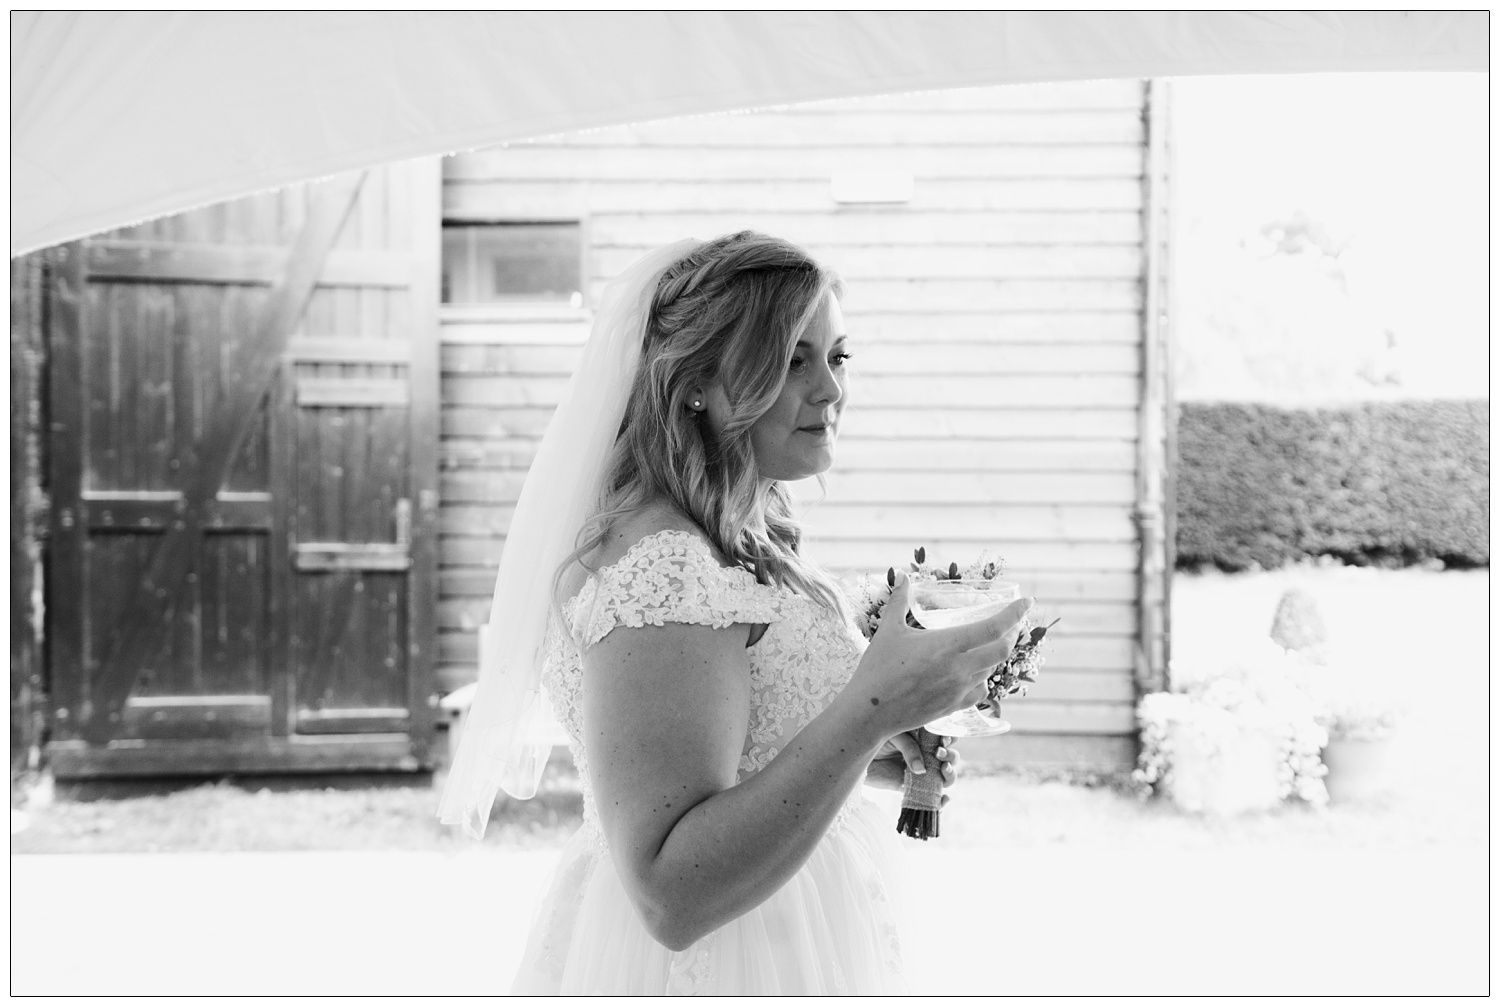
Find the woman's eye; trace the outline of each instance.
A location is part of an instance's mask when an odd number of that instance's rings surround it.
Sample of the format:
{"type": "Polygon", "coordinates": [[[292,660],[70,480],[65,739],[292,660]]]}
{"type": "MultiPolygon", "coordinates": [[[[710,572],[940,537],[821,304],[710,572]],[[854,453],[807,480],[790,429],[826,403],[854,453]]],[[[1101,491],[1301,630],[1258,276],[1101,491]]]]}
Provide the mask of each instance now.
{"type": "MultiPolygon", "coordinates": [[[[831,369],[841,369],[852,358],[852,354],[845,352],[839,352],[828,358],[831,369]]],[[[808,361],[801,357],[793,357],[790,363],[789,370],[791,374],[801,374],[805,372],[808,366],[808,361]]]]}

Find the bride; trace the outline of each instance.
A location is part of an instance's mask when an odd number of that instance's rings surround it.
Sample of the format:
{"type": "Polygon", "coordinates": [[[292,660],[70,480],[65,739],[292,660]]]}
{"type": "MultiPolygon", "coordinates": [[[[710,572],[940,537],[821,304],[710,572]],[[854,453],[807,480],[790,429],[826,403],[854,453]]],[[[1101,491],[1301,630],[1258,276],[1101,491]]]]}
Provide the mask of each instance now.
{"type": "MultiPolygon", "coordinates": [[[[867,648],[834,581],[799,554],[800,533],[784,483],[827,471],[848,396],[848,341],[839,307],[842,285],[796,245],[744,231],[708,242],[683,241],[648,255],[607,288],[578,372],[537,454],[510,530],[482,652],[480,687],[442,799],[441,817],[481,833],[497,789],[529,798],[541,773],[547,743],[538,733],[542,685],[567,733],[583,786],[583,826],[567,845],[537,917],[513,993],[865,994],[905,991],[893,871],[894,826],[862,794],[861,783],[900,788],[905,762],[915,773],[923,765],[910,729],[981,699],[985,673],[1010,653],[1025,600],[982,622],[946,630],[918,631],[891,617],[867,648]]],[[[905,611],[908,583],[900,577],[888,604],[905,611]]],[[[943,748],[939,771],[952,783],[957,759],[943,748]]]]}

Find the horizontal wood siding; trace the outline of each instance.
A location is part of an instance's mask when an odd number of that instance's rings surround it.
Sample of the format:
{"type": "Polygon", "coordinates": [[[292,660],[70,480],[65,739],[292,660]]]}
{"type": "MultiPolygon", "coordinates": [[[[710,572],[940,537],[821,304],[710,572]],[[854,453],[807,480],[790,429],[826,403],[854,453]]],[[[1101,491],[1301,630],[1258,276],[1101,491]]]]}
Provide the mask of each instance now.
{"type": "MultiPolygon", "coordinates": [[[[1146,147],[1144,82],[1108,81],[976,89],[817,103],[788,109],[648,123],[570,134],[459,155],[445,162],[444,214],[454,220],[582,219],[586,238],[585,303],[593,304],[606,281],[651,247],[692,234],[703,238],[749,227],[794,239],[840,272],[848,289],[843,305],[853,343],[851,403],[825,496],[804,485],[810,555],[842,574],[902,564],[919,543],[935,558],[964,560],[990,548],[1051,614],[1062,616],[1043,678],[1029,698],[1007,709],[1019,732],[1122,736],[1132,732],[1140,557],[1135,518],[1139,460],[1146,147]],[[833,174],[875,168],[912,174],[913,198],[901,204],[837,204],[830,194],[833,174]]],[[[524,475],[587,335],[587,311],[448,309],[443,326],[440,678],[451,688],[474,675],[477,628],[488,616],[494,573],[524,475]]]]}

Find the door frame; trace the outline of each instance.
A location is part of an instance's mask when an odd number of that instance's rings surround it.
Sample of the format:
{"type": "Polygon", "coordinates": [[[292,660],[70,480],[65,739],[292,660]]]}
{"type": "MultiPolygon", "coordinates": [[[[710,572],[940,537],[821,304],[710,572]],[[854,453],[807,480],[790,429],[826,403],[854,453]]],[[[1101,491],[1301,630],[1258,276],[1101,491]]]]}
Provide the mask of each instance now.
{"type": "MultiPolygon", "coordinates": [[[[407,728],[402,732],[298,735],[293,726],[290,626],[295,536],[288,527],[295,479],[288,436],[294,394],[283,346],[260,345],[261,355],[274,348],[270,373],[262,378],[270,404],[272,518],[268,538],[271,568],[268,599],[271,725],[268,737],[111,738],[108,717],[119,723],[134,674],[119,672],[94,717],[82,710],[86,677],[107,678],[94,668],[84,646],[83,565],[88,528],[83,490],[81,371],[88,240],[49,250],[49,405],[48,466],[53,500],[47,570],[52,742],[46,750],[54,775],[61,779],[245,773],[381,771],[422,771],[434,768],[436,639],[440,353],[437,328],[441,209],[440,161],[434,157],[403,165],[412,187],[412,247],[401,256],[409,261],[411,310],[408,487],[413,499],[406,591],[407,728]]],[[[257,328],[262,337],[286,342],[324,265],[319,261],[311,276],[300,277],[306,291],[267,309],[280,314],[257,328]]],[[[347,195],[333,232],[309,239],[323,245],[320,261],[345,223],[359,188],[350,177],[325,184],[324,195],[338,201],[340,180],[347,195]]],[[[144,650],[126,631],[115,638],[114,653],[144,650]]],[[[295,264],[284,282],[297,283],[295,264]]],[[[269,297],[284,293],[279,283],[269,297]]]]}

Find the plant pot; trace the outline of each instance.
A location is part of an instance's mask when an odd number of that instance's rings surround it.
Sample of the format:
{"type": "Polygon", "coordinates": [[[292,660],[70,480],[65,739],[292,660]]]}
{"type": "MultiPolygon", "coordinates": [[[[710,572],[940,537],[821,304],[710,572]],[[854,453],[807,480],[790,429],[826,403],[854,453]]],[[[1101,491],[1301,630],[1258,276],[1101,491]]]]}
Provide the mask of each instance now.
{"type": "Polygon", "coordinates": [[[1374,739],[1332,739],[1322,751],[1322,760],[1328,769],[1325,782],[1331,803],[1353,803],[1381,796],[1390,790],[1393,780],[1395,764],[1393,737],[1374,739]]]}
{"type": "Polygon", "coordinates": [[[1279,773],[1281,760],[1279,743],[1271,732],[1251,725],[1241,725],[1235,729],[1209,734],[1178,722],[1170,728],[1173,755],[1170,797],[1181,810],[1225,816],[1274,808],[1280,801],[1279,773]]]}

